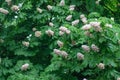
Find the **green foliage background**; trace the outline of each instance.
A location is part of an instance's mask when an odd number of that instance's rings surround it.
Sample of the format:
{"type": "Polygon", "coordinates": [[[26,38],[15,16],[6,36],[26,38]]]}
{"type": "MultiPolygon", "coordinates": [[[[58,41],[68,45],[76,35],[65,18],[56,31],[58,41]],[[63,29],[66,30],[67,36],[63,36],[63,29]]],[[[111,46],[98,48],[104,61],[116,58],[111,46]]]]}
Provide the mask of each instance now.
{"type": "Polygon", "coordinates": [[[0,66],[0,80],[83,80],[83,78],[85,78],[89,80],[117,80],[118,77],[120,77],[120,69],[119,71],[120,65],[120,45],[118,44],[118,40],[120,40],[120,4],[119,6],[120,2],[119,0],[101,0],[99,5],[95,3],[97,1],[95,0],[65,0],[65,6],[59,6],[60,0],[12,0],[12,4],[14,5],[18,5],[22,4],[22,6],[19,11],[15,12],[11,10],[11,6],[7,6],[9,5],[4,1],[6,0],[0,0],[0,8],[3,8],[9,11],[9,14],[5,15],[5,14],[0,13],[0,55],[1,59],[0,66]],[[98,20],[97,21],[101,22],[101,27],[103,28],[103,32],[102,33],[91,30],[91,32],[94,36],[94,38],[90,38],[86,36],[83,33],[85,32],[80,28],[84,25],[81,20],[80,20],[80,16],[81,14],[85,14],[89,22],[98,20]],[[92,51],[89,53],[84,52],[81,48],[81,45],[86,44],[90,46],[92,43],[97,44],[100,48],[100,52],[96,53],[92,51]],[[67,59],[64,58],[56,55],[52,50],[56,48],[61,50],[65,50],[68,54],[69,55],[67,59]],[[61,37],[60,35],[59,37],[59,28],[60,26],[64,26],[68,28],[71,32],[70,35],[65,34],[61,37]],[[81,52],[85,55],[85,59],[82,61],[78,61],[76,56],[77,52],[81,52]],[[34,36],[35,32],[31,28],[35,28],[42,33],[41,37],[38,38],[34,36]],[[54,31],[54,36],[51,37],[45,34],[46,29],[47,30],[50,29],[54,31]],[[21,66],[26,63],[29,63],[29,67],[27,71],[21,71],[21,66]],[[103,70],[98,69],[96,65],[100,63],[102,61],[105,65],[105,69],[103,70]],[[74,26],[70,25],[72,21],[77,20],[75,19],[79,19],[80,21],[78,25],[74,26]],[[61,40],[64,44],[64,46],[60,48],[59,48],[57,44],[57,40],[61,40]],[[66,21],[65,19],[67,15],[73,15],[73,16],[71,21],[66,21]],[[22,43],[22,41],[27,41],[30,43],[29,47],[25,47],[22,43]],[[70,11],[69,8],[70,5],[76,5],[76,6],[74,11],[70,11]],[[105,23],[112,24],[113,28],[106,28],[105,23]],[[36,10],[37,7],[41,8],[44,12],[40,13],[36,10]],[[52,10],[47,10],[47,5],[49,5],[53,6],[52,10]],[[54,23],[54,27],[49,27],[49,22],[50,22],[54,23]],[[77,43],[74,45],[72,45],[72,41],[74,41],[77,43]],[[114,21],[109,18],[113,17],[114,21]],[[116,33],[118,33],[117,37],[116,33]],[[1,41],[4,40],[3,42],[1,41]]]}

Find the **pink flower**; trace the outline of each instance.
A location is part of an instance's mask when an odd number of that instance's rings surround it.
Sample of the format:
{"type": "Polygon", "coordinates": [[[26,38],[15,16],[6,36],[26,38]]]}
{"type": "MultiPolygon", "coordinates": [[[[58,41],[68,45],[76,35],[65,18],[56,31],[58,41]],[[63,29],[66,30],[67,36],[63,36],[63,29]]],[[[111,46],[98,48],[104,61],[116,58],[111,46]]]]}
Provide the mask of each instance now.
{"type": "Polygon", "coordinates": [[[84,25],[81,29],[84,30],[90,30],[91,29],[91,25],[89,24],[84,25]]]}
{"type": "Polygon", "coordinates": [[[27,62],[26,64],[22,65],[21,70],[24,71],[28,69],[29,65],[27,62]]]}
{"type": "Polygon", "coordinates": [[[24,46],[29,47],[29,42],[23,41],[22,43],[24,46]]]}
{"type": "Polygon", "coordinates": [[[10,8],[14,11],[18,11],[19,10],[19,6],[15,5],[14,5],[10,8]]]}
{"type": "Polygon", "coordinates": [[[4,14],[8,14],[9,12],[9,11],[2,8],[0,8],[0,12],[4,14]]]}
{"type": "Polygon", "coordinates": [[[72,21],[72,26],[74,26],[78,24],[79,22],[78,18],[77,20],[72,21]]]}
{"type": "Polygon", "coordinates": [[[84,51],[89,52],[90,52],[90,47],[86,45],[83,45],[81,46],[84,51]]]}
{"type": "Polygon", "coordinates": [[[59,5],[62,6],[66,5],[65,4],[65,1],[63,0],[61,0],[59,5]]]}
{"type": "Polygon", "coordinates": [[[62,26],[58,29],[61,30],[59,31],[66,32],[67,28],[63,26],[62,26]]]}
{"type": "Polygon", "coordinates": [[[61,51],[61,55],[65,58],[69,57],[68,56],[68,53],[64,51],[61,51]]]}
{"type": "Polygon", "coordinates": [[[35,31],[35,37],[40,37],[41,35],[41,31],[35,31]]]}
{"type": "Polygon", "coordinates": [[[64,32],[60,31],[59,30],[59,34],[60,36],[64,34],[64,32]]]}
{"type": "Polygon", "coordinates": [[[77,53],[77,59],[79,60],[83,60],[84,59],[84,55],[81,53],[77,53]]]}
{"type": "Polygon", "coordinates": [[[42,13],[43,10],[39,8],[37,8],[37,11],[40,13],[42,13]]]}
{"type": "Polygon", "coordinates": [[[70,21],[72,17],[72,15],[68,15],[66,18],[67,21],[70,21]]]}
{"type": "Polygon", "coordinates": [[[70,11],[73,11],[75,9],[75,5],[70,5],[69,8],[70,11]]]}
{"type": "Polygon", "coordinates": [[[55,25],[51,22],[49,22],[49,26],[53,27],[55,25]]]}
{"type": "Polygon", "coordinates": [[[90,22],[90,25],[94,27],[96,27],[100,26],[100,22],[90,22]]]}
{"type": "Polygon", "coordinates": [[[46,33],[47,34],[49,35],[47,36],[53,36],[54,34],[55,33],[51,30],[47,30],[46,33]]]}
{"type": "Polygon", "coordinates": [[[58,40],[57,43],[59,47],[62,47],[63,46],[63,42],[62,42],[58,40]]]}
{"type": "Polygon", "coordinates": [[[106,64],[100,63],[97,65],[99,69],[105,69],[105,65],[106,64]]]}
{"type": "Polygon", "coordinates": [[[94,52],[99,52],[99,48],[94,44],[92,44],[91,47],[94,52]]]}
{"type": "Polygon", "coordinates": [[[55,49],[53,50],[55,54],[60,55],[61,53],[61,51],[57,49],[55,49]]]}
{"type": "Polygon", "coordinates": [[[47,6],[48,10],[52,10],[53,7],[50,5],[47,6]]]}

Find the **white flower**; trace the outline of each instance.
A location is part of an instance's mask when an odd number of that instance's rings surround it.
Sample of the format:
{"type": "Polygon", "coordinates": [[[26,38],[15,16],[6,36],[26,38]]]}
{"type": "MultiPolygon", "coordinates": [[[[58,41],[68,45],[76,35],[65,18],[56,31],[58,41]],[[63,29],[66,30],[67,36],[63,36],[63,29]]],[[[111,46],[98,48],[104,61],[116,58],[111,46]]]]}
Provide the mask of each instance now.
{"type": "Polygon", "coordinates": [[[87,80],[85,77],[83,80],[87,80]]]}
{"type": "Polygon", "coordinates": [[[20,3],[18,5],[20,9],[22,7],[23,3],[20,3]]]}
{"type": "Polygon", "coordinates": [[[100,26],[100,22],[90,22],[90,25],[94,27],[100,26]]]}
{"type": "Polygon", "coordinates": [[[87,18],[82,18],[81,20],[85,25],[87,22],[87,18]]]}
{"type": "Polygon", "coordinates": [[[14,5],[10,8],[14,11],[18,11],[19,10],[19,6],[15,5],[14,5]]]}
{"type": "Polygon", "coordinates": [[[86,18],[84,14],[81,14],[80,17],[81,19],[86,18]]]}
{"type": "Polygon", "coordinates": [[[2,8],[0,8],[0,12],[4,14],[8,14],[9,12],[9,11],[2,8]]]}
{"type": "Polygon", "coordinates": [[[26,64],[22,65],[21,70],[24,71],[28,69],[29,65],[27,62],[26,64]]]}
{"type": "Polygon", "coordinates": [[[105,65],[106,64],[100,63],[97,65],[99,69],[105,69],[105,65]]]}
{"type": "Polygon", "coordinates": [[[41,35],[41,31],[35,31],[35,37],[40,37],[41,35]]]}
{"type": "Polygon", "coordinates": [[[53,7],[50,5],[47,6],[48,10],[52,10],[53,7]]]}
{"type": "Polygon", "coordinates": [[[81,53],[77,53],[77,59],[79,60],[83,60],[84,59],[84,55],[81,53]]]}
{"type": "Polygon", "coordinates": [[[5,0],[9,6],[10,4],[11,6],[11,0],[5,0]]]}
{"type": "Polygon", "coordinates": [[[63,45],[63,41],[62,43],[59,39],[57,42],[57,43],[59,47],[62,47],[63,45]]]}
{"type": "Polygon", "coordinates": [[[106,27],[112,28],[112,25],[110,24],[105,24],[106,27]]]}
{"type": "Polygon", "coordinates": [[[61,51],[57,49],[54,49],[53,52],[58,55],[62,54],[61,53],[61,51]]]}
{"type": "Polygon", "coordinates": [[[61,51],[61,55],[65,58],[69,57],[68,56],[68,53],[64,51],[61,51]]]}
{"type": "Polygon", "coordinates": [[[70,11],[73,11],[75,9],[75,5],[70,5],[69,8],[70,11]]]}
{"type": "Polygon", "coordinates": [[[81,46],[84,51],[89,52],[90,52],[90,47],[86,45],[83,45],[81,46]]]}
{"type": "Polygon", "coordinates": [[[53,36],[54,34],[54,32],[53,31],[49,29],[49,30],[46,31],[46,34],[48,34],[48,36],[53,36]]]}
{"type": "Polygon", "coordinates": [[[70,34],[71,32],[71,31],[67,29],[66,32],[66,34],[70,34]]]}
{"type": "Polygon", "coordinates": [[[35,9],[40,13],[42,13],[43,10],[39,8],[35,9]]]}
{"type": "Polygon", "coordinates": [[[89,24],[84,25],[81,29],[84,30],[90,30],[91,29],[91,25],[89,24]]]}
{"type": "Polygon", "coordinates": [[[62,6],[66,5],[65,4],[65,1],[63,0],[61,0],[59,5],[62,6]]]}
{"type": "Polygon", "coordinates": [[[49,22],[49,26],[53,27],[55,25],[51,22],[49,22]]]}
{"type": "Polygon", "coordinates": [[[60,31],[59,30],[59,34],[60,36],[64,34],[64,32],[60,31]]]}
{"type": "Polygon", "coordinates": [[[35,31],[38,30],[34,27],[33,26],[32,31],[35,31]]]}
{"type": "Polygon", "coordinates": [[[58,29],[61,30],[59,31],[66,32],[67,28],[63,26],[62,26],[58,29]]]}
{"type": "Polygon", "coordinates": [[[72,17],[72,15],[68,15],[66,18],[67,21],[70,21],[72,17]]]}
{"type": "Polygon", "coordinates": [[[22,43],[24,46],[29,47],[29,42],[23,41],[22,43]]]}
{"type": "Polygon", "coordinates": [[[78,18],[77,20],[72,21],[72,26],[74,26],[78,24],[79,22],[78,18]]]}
{"type": "Polygon", "coordinates": [[[120,78],[117,78],[117,80],[120,80],[120,78]]]}
{"type": "Polygon", "coordinates": [[[13,16],[17,19],[19,17],[17,16],[13,16]]]}
{"type": "Polygon", "coordinates": [[[99,48],[94,44],[92,44],[91,47],[94,52],[99,52],[99,48]]]}

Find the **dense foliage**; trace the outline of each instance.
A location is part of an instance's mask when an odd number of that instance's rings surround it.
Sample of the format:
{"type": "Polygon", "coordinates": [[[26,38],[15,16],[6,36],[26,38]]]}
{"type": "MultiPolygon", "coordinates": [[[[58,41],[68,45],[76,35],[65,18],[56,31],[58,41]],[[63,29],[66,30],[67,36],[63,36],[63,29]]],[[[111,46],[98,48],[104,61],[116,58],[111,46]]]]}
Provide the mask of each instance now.
{"type": "Polygon", "coordinates": [[[1,0],[0,3],[0,80],[120,80],[120,69],[119,71],[120,63],[120,0],[1,0]]]}

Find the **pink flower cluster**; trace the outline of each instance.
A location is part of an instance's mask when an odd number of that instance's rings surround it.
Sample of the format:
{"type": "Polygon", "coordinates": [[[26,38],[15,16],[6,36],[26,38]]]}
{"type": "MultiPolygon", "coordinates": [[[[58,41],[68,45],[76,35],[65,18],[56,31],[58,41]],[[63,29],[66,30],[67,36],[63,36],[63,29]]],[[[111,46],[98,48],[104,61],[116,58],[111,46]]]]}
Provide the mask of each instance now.
{"type": "Polygon", "coordinates": [[[59,47],[62,47],[63,45],[63,41],[62,43],[59,39],[57,42],[57,43],[59,47]]]}
{"type": "Polygon", "coordinates": [[[54,31],[53,31],[49,29],[49,30],[46,31],[46,34],[49,36],[53,36],[54,35],[54,31]]]}
{"type": "Polygon", "coordinates": [[[42,33],[40,32],[42,31],[35,31],[35,37],[40,37],[42,33]]]}
{"type": "Polygon", "coordinates": [[[28,69],[29,65],[27,62],[26,64],[22,65],[21,70],[24,71],[28,69]]]}
{"type": "Polygon", "coordinates": [[[85,24],[87,23],[87,19],[84,14],[81,14],[80,17],[82,22],[85,24]]]}
{"type": "Polygon", "coordinates": [[[78,24],[79,23],[79,19],[72,21],[72,26],[74,26],[78,24]]]}
{"type": "Polygon", "coordinates": [[[67,21],[70,21],[72,17],[72,15],[68,15],[66,18],[67,21]]]}
{"type": "Polygon", "coordinates": [[[90,47],[86,45],[83,45],[81,46],[84,51],[86,52],[90,52],[90,47]]]}
{"type": "Polygon", "coordinates": [[[69,8],[70,11],[73,11],[75,9],[75,5],[70,5],[69,8]]]}
{"type": "Polygon", "coordinates": [[[101,63],[100,63],[96,66],[100,69],[105,69],[105,64],[101,63]]]}
{"type": "Polygon", "coordinates": [[[63,0],[61,0],[59,4],[60,6],[64,6],[65,5],[65,1],[63,0]]]}
{"type": "Polygon", "coordinates": [[[99,52],[99,50],[98,46],[97,46],[94,44],[92,44],[91,47],[94,52],[99,52]]]}
{"type": "Polygon", "coordinates": [[[24,46],[29,47],[29,44],[31,43],[24,41],[22,43],[24,46]]]}
{"type": "Polygon", "coordinates": [[[11,8],[12,11],[19,11],[19,6],[15,5],[14,4],[11,8]]]}
{"type": "Polygon", "coordinates": [[[1,8],[0,7],[0,12],[4,14],[8,14],[10,12],[8,10],[1,8]]]}
{"type": "Polygon", "coordinates": [[[84,59],[84,55],[81,53],[77,53],[77,59],[79,60],[83,60],[84,59]]]}
{"type": "Polygon", "coordinates": [[[44,11],[38,7],[38,8],[35,9],[40,13],[42,13],[44,11]]]}
{"type": "Polygon", "coordinates": [[[70,34],[71,31],[66,28],[67,27],[62,26],[59,28],[60,32],[59,30],[59,35],[63,35],[64,33],[69,34],[70,34]]]}

